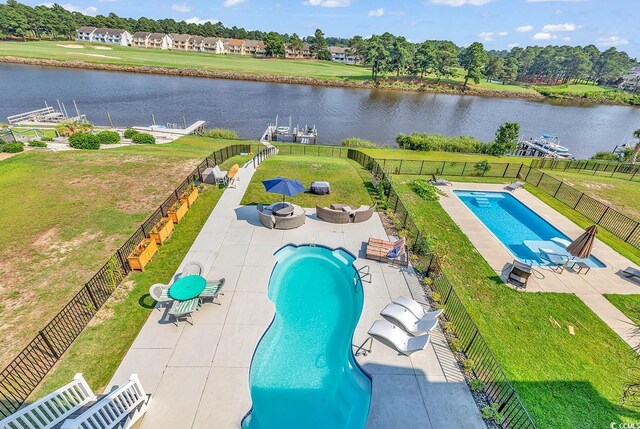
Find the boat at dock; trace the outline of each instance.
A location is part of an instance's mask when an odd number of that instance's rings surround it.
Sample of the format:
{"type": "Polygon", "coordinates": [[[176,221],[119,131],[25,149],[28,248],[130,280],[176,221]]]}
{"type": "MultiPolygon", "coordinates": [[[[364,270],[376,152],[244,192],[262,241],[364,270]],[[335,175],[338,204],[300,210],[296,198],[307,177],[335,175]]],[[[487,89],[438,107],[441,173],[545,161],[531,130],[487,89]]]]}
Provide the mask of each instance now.
{"type": "Polygon", "coordinates": [[[557,136],[549,134],[544,134],[537,138],[531,138],[528,140],[521,140],[518,144],[515,155],[520,156],[569,159],[573,157],[567,147],[561,145],[557,136]]]}
{"type": "Polygon", "coordinates": [[[318,135],[316,127],[305,125],[303,128],[298,125],[292,127],[292,120],[290,115],[289,118],[289,126],[278,126],[278,116],[276,117],[275,123],[268,123],[267,128],[260,141],[264,143],[279,142],[289,142],[303,144],[318,144],[318,135]]]}

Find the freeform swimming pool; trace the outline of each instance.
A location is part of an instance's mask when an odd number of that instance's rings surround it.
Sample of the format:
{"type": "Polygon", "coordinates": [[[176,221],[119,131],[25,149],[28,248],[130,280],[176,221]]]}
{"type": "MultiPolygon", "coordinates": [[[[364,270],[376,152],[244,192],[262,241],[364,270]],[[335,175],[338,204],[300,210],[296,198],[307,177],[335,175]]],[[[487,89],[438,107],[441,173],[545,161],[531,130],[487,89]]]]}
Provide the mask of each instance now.
{"type": "Polygon", "coordinates": [[[352,336],[361,313],[364,301],[362,285],[353,264],[356,258],[343,248],[333,249],[322,246],[304,246],[287,245],[276,252],[277,263],[270,277],[268,295],[276,309],[276,315],[255,350],[250,369],[250,390],[253,407],[242,423],[243,429],[334,428],[363,428],[366,422],[371,395],[371,379],[358,367],[352,352],[352,336]]]}
{"type": "MultiPolygon", "coordinates": [[[[503,192],[487,192],[455,190],[454,193],[509,250],[513,256],[522,261],[534,265],[545,265],[549,263],[540,257],[540,249],[548,249],[556,253],[567,253],[565,249],[551,239],[572,240],[509,193],[503,192]]],[[[574,259],[578,261],[582,261],[591,267],[600,268],[606,266],[594,256],[587,259],[574,259]]]]}

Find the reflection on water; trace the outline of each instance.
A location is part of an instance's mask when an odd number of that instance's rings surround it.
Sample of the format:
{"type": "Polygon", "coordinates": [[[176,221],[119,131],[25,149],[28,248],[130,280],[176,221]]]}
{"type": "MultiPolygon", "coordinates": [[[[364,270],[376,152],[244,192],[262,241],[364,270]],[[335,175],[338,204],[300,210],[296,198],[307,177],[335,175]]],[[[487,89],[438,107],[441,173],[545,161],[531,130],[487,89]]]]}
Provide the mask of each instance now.
{"type": "Polygon", "coordinates": [[[485,141],[492,139],[498,126],[505,121],[520,122],[523,136],[528,138],[547,133],[557,134],[577,157],[586,157],[598,150],[612,150],[614,146],[627,141],[640,120],[640,108],[619,106],[569,105],[565,102],[548,102],[380,90],[364,90],[264,83],[108,72],[0,64],[0,122],[12,114],[44,107],[44,102],[65,101],[68,111],[74,98],[82,111],[96,124],[107,125],[106,111],[110,112],[114,123],[121,126],[150,124],[153,113],[158,123],[182,123],[182,115],[189,123],[202,118],[212,126],[234,128],[243,138],[256,138],[261,135],[268,121],[273,121],[278,113],[282,122],[288,122],[288,115],[293,115],[294,125],[318,125],[320,143],[339,144],[342,138],[356,136],[371,140],[381,145],[394,145],[397,133],[417,131],[439,133],[447,135],[471,135],[485,141]]]}

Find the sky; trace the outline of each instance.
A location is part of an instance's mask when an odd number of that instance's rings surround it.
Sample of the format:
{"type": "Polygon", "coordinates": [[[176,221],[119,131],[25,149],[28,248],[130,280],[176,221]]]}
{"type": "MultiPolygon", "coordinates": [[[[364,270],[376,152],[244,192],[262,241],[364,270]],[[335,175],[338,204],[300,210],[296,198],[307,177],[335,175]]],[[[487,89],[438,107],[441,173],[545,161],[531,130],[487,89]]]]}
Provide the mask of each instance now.
{"type": "MultiPolygon", "coordinates": [[[[640,28],[637,24],[639,0],[274,0],[62,0],[61,4],[68,9],[80,11],[92,15],[113,12],[126,17],[171,18],[193,22],[220,21],[227,27],[236,26],[254,30],[271,31],[307,36],[320,27],[326,35],[349,38],[357,34],[365,37],[387,31],[407,37],[412,43],[428,39],[450,40],[459,45],[466,46],[475,41],[482,41],[487,49],[508,49],[515,46],[558,44],[579,45],[594,44],[603,50],[614,46],[629,53],[632,57],[640,57],[640,28]]],[[[41,1],[26,0],[29,5],[45,4],[41,1]]]]}

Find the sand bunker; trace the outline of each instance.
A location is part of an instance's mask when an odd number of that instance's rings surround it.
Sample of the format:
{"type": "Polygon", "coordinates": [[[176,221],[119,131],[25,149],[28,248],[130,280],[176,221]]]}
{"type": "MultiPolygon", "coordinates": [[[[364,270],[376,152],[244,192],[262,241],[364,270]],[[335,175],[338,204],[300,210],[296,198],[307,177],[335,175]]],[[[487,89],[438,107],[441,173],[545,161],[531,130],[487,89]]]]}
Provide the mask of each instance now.
{"type": "Polygon", "coordinates": [[[92,48],[100,50],[112,50],[112,48],[111,47],[99,46],[95,46],[92,48]]]}
{"type": "Polygon", "coordinates": [[[95,57],[104,58],[114,59],[118,59],[121,57],[110,56],[99,54],[80,53],[74,52],[68,52],[68,54],[75,55],[79,55],[95,57]]]}
{"type": "Polygon", "coordinates": [[[84,47],[84,46],[76,44],[57,44],[56,46],[62,47],[64,48],[79,49],[83,49],[84,47]]]}

